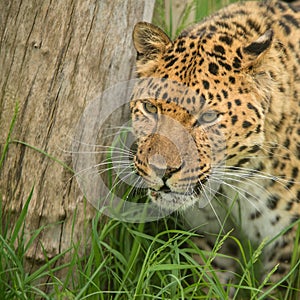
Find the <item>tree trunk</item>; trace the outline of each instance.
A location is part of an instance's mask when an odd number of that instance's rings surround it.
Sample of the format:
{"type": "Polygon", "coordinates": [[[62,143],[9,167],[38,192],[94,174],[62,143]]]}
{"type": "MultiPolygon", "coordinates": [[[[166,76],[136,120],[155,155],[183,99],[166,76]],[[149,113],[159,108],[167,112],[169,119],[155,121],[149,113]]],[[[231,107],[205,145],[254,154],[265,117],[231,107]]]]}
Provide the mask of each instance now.
{"type": "MultiPolygon", "coordinates": [[[[89,203],[85,203],[72,173],[48,156],[51,155],[71,167],[71,146],[75,128],[85,108],[94,97],[112,85],[131,78],[135,54],[131,40],[131,35],[134,24],[142,19],[150,21],[155,0],[93,0],[69,0],[47,1],[25,0],[19,1],[2,0],[0,7],[0,158],[3,151],[16,103],[19,102],[19,111],[12,135],[12,139],[22,141],[32,147],[19,143],[10,143],[4,162],[0,168],[0,196],[5,214],[10,216],[13,225],[33,188],[33,195],[29,206],[25,231],[29,236],[32,231],[42,226],[50,224],[39,236],[39,243],[35,243],[26,254],[31,269],[45,261],[44,250],[50,259],[70,247],[71,237],[75,241],[85,238],[85,231],[89,231],[88,222],[94,214],[94,209],[89,203]],[[45,155],[33,148],[37,148],[49,154],[45,155]]],[[[124,119],[124,111],[120,110],[113,116],[117,119],[124,119]]]]}

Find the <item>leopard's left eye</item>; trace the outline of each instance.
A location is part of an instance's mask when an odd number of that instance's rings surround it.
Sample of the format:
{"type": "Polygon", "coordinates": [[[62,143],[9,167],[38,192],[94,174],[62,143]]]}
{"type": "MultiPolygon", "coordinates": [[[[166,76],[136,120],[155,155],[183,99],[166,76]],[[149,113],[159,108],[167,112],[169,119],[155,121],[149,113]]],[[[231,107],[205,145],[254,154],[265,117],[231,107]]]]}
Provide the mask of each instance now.
{"type": "Polygon", "coordinates": [[[210,110],[212,111],[208,111],[203,113],[198,120],[199,123],[202,124],[208,124],[212,123],[216,121],[219,115],[220,114],[216,111],[210,110]]]}
{"type": "Polygon", "coordinates": [[[144,104],[144,108],[147,113],[152,114],[156,114],[158,110],[156,106],[153,104],[149,102],[145,102],[144,104]]]}

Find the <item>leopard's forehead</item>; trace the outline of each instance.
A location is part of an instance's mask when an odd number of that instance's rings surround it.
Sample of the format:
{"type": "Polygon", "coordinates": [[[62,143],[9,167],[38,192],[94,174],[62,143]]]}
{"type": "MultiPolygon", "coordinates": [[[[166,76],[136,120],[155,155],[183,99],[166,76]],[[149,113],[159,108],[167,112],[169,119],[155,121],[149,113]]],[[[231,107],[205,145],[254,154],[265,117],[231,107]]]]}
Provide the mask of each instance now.
{"type": "Polygon", "coordinates": [[[227,34],[213,31],[206,28],[206,26],[187,31],[180,35],[174,42],[165,52],[160,59],[158,66],[154,73],[155,75],[167,78],[173,78],[181,82],[186,85],[194,87],[199,90],[211,90],[216,85],[227,87],[234,84],[235,78],[240,74],[242,67],[242,61],[243,57],[241,48],[244,42],[234,38],[227,34]]]}
{"type": "Polygon", "coordinates": [[[193,115],[204,109],[210,101],[208,101],[203,93],[200,93],[199,89],[195,90],[188,86],[177,81],[163,78],[158,78],[152,77],[150,78],[143,78],[137,81],[134,91],[132,95],[132,101],[139,99],[145,100],[149,99],[154,100],[159,100],[160,103],[173,104],[182,108],[188,113],[193,115]]]}
{"type": "Polygon", "coordinates": [[[143,94],[148,93],[148,96],[154,99],[163,99],[168,103],[172,102],[184,108],[191,113],[196,113],[206,108],[212,108],[215,106],[227,105],[227,99],[237,99],[243,94],[249,94],[251,87],[249,84],[249,79],[243,72],[241,45],[241,41],[235,40],[222,33],[214,33],[203,28],[198,28],[185,32],[181,35],[174,42],[162,55],[157,62],[157,66],[153,72],[149,73],[146,78],[140,78],[140,82],[134,94],[134,98],[143,98],[143,94]]]}

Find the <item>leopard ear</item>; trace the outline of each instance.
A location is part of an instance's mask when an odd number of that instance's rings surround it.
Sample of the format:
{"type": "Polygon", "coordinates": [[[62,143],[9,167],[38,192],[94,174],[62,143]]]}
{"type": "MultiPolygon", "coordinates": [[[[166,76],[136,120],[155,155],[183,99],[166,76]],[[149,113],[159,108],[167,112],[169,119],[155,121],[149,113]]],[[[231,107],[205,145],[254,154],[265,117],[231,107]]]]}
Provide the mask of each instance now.
{"type": "Polygon", "coordinates": [[[137,52],[137,62],[138,72],[140,72],[139,68],[143,65],[151,64],[153,66],[154,62],[158,57],[168,46],[172,44],[172,43],[168,36],[158,27],[149,23],[145,22],[140,22],[135,25],[133,32],[133,41],[135,48],[137,52]]]}
{"type": "Polygon", "coordinates": [[[249,66],[254,64],[260,60],[260,59],[267,51],[271,46],[273,39],[273,32],[271,29],[266,31],[266,32],[253,42],[243,48],[243,54],[247,57],[246,61],[246,65],[249,66]]]}

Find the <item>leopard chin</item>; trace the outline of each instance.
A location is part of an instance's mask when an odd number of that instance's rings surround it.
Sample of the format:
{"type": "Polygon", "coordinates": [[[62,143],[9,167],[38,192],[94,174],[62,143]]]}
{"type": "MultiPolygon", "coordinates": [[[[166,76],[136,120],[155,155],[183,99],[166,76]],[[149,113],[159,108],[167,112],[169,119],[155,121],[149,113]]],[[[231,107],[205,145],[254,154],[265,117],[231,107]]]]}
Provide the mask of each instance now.
{"type": "Polygon", "coordinates": [[[192,206],[196,203],[198,199],[196,196],[190,195],[186,195],[174,192],[167,192],[150,190],[150,188],[148,192],[151,201],[161,208],[167,210],[175,211],[176,210],[183,211],[192,206]]]}
{"type": "Polygon", "coordinates": [[[186,194],[169,191],[167,192],[161,191],[157,191],[149,189],[148,194],[152,202],[161,208],[165,210],[172,211],[185,211],[192,207],[204,207],[209,204],[209,203],[214,196],[206,193],[204,194],[198,194],[194,193],[186,194]]]}

